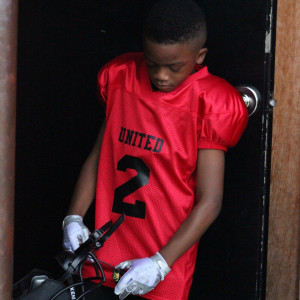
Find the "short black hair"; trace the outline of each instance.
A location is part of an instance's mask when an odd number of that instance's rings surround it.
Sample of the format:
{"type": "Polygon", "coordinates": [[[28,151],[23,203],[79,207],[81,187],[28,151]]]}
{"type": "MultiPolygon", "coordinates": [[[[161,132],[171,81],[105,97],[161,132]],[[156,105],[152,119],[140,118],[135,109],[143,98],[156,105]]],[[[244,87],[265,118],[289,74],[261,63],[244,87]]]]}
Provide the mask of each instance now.
{"type": "Polygon", "coordinates": [[[200,47],[202,47],[206,41],[207,34],[206,19],[203,10],[198,5],[198,4],[191,0],[159,0],[150,9],[144,23],[143,30],[143,35],[144,37],[160,44],[170,44],[187,42],[197,40],[201,43],[200,47]]]}

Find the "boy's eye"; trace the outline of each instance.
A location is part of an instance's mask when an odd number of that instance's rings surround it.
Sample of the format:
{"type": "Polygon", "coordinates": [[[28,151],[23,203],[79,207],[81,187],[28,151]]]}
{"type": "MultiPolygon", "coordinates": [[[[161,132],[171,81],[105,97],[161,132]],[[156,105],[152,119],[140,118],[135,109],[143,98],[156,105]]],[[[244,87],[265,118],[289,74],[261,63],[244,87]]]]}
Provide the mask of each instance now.
{"type": "Polygon", "coordinates": [[[169,68],[172,72],[176,72],[175,73],[180,71],[182,69],[183,65],[184,64],[179,64],[181,65],[173,65],[169,66],[169,68]]]}
{"type": "Polygon", "coordinates": [[[155,65],[154,63],[148,60],[146,60],[146,62],[147,66],[151,67],[155,65]]]}
{"type": "MultiPolygon", "coordinates": [[[[184,64],[176,64],[172,65],[166,65],[166,66],[170,71],[175,73],[180,71],[183,68],[184,64]]],[[[146,60],[146,63],[148,67],[158,67],[160,66],[155,63],[149,60],[146,60]]]]}

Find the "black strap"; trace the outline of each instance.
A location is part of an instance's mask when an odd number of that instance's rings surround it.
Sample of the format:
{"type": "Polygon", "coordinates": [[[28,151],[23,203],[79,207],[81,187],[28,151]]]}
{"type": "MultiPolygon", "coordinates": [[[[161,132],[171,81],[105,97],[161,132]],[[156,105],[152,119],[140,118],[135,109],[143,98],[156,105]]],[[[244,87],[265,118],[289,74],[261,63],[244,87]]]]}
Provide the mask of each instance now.
{"type": "Polygon", "coordinates": [[[86,260],[91,250],[97,250],[103,246],[105,241],[109,238],[112,234],[120,225],[124,220],[124,212],[117,220],[114,224],[111,220],[108,222],[99,229],[92,233],[88,239],[88,240],[81,244],[79,248],[75,252],[76,256],[65,272],[59,280],[63,282],[67,279],[73,274],[77,271],[78,267],[82,262],[86,260]],[[103,234],[107,229],[107,231],[103,236],[103,234]]]}
{"type": "Polygon", "coordinates": [[[95,249],[97,250],[101,247],[102,247],[104,243],[112,234],[119,226],[123,223],[125,214],[123,213],[117,220],[109,229],[100,239],[101,246],[98,248],[95,249]]]}

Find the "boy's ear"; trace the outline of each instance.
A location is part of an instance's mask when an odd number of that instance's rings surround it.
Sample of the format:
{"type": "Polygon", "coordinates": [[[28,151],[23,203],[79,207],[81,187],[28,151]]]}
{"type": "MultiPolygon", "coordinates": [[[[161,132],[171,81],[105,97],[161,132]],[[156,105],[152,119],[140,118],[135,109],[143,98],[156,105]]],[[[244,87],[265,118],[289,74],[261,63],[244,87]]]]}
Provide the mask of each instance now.
{"type": "Polygon", "coordinates": [[[196,59],[196,64],[200,64],[198,65],[202,64],[208,51],[208,49],[206,48],[201,48],[197,54],[196,59]]]}

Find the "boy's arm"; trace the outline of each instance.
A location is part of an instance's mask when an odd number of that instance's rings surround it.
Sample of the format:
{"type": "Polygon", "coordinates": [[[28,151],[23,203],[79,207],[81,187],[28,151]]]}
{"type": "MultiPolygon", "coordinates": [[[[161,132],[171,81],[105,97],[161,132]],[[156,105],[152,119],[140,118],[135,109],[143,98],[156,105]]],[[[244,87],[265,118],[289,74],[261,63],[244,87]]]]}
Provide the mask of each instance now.
{"type": "Polygon", "coordinates": [[[89,155],[85,161],[80,172],[80,174],[76,184],[68,211],[68,215],[78,215],[83,217],[94,199],[96,187],[97,173],[99,156],[104,134],[105,129],[106,125],[105,120],[101,127],[96,141],[89,155]]]}
{"type": "Polygon", "coordinates": [[[225,161],[224,152],[220,150],[198,150],[197,175],[197,203],[190,214],[182,224],[178,230],[167,244],[158,252],[154,256],[130,261],[126,261],[115,267],[123,269],[130,268],[121,279],[115,288],[115,294],[119,295],[119,299],[124,299],[130,294],[138,294],[142,295],[153,289],[170,271],[170,266],[199,239],[215,219],[218,215],[221,209],[223,193],[223,185],[225,161]]]}
{"type": "Polygon", "coordinates": [[[97,175],[98,163],[99,156],[103,138],[105,129],[105,122],[103,122],[96,141],[89,155],[84,163],[77,181],[68,211],[68,215],[63,219],[63,249],[74,251],[79,247],[79,245],[88,239],[89,233],[89,229],[83,224],[83,218],[92,202],[95,195],[97,175]]]}
{"type": "Polygon", "coordinates": [[[221,210],[223,193],[223,186],[225,162],[224,152],[222,150],[198,149],[197,176],[197,203],[190,214],[183,223],[171,239],[160,251],[160,253],[164,258],[170,267],[185,251],[186,251],[196,242],[197,242],[204,233],[216,218],[221,210]]]}

